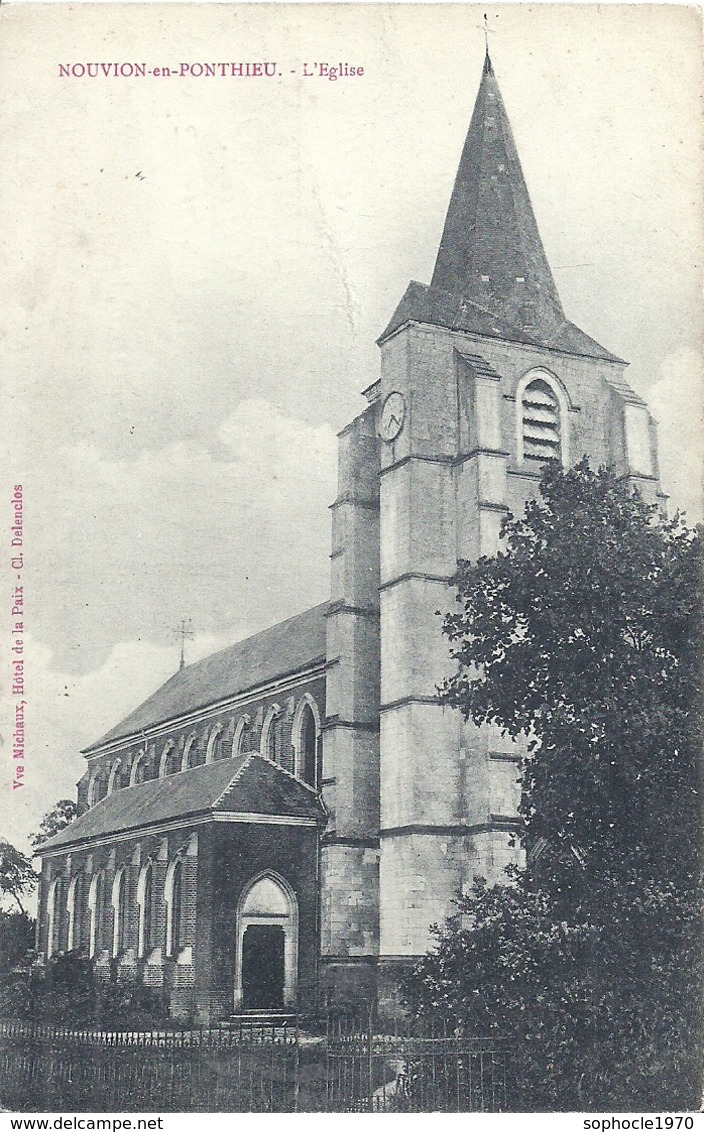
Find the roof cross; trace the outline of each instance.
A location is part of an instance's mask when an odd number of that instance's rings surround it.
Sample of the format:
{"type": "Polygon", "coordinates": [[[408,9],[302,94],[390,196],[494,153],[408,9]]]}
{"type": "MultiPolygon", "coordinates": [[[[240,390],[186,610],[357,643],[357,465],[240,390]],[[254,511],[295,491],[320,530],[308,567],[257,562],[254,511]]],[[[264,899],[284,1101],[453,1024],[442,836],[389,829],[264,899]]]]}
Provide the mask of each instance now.
{"type": "Polygon", "coordinates": [[[488,35],[493,34],[495,29],[489,28],[488,23],[488,17],[485,12],[483,15],[483,23],[475,26],[482,28],[480,29],[484,31],[485,47],[485,56],[486,60],[489,60],[489,44],[488,35]]]}
{"type": "Polygon", "coordinates": [[[193,639],[194,635],[191,619],[181,619],[179,626],[173,630],[174,636],[180,639],[180,657],[179,670],[183,669],[185,665],[185,639],[193,639]]]}

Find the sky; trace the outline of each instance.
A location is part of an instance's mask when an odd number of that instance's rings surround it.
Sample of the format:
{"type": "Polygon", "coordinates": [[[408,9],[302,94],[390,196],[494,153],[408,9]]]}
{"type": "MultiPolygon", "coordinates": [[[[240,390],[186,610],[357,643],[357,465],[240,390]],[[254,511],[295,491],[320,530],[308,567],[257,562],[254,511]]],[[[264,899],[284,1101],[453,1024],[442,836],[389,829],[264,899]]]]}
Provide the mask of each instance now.
{"type": "Polygon", "coordinates": [[[360,394],[378,376],[378,338],[411,278],[428,283],[484,60],[483,12],[487,12],[490,48],[549,260],[569,319],[630,364],[626,376],[659,420],[662,479],[673,509],[684,506],[692,522],[701,518],[702,359],[701,264],[703,207],[701,18],[696,9],[676,6],[235,6],[18,6],[0,9],[0,125],[5,153],[0,179],[3,273],[1,301],[4,519],[2,641],[10,636],[9,502],[15,484],[23,484],[27,753],[24,786],[13,792],[7,659],[2,673],[4,742],[0,772],[0,831],[21,847],[55,800],[73,796],[84,766],[80,753],[169,677],[178,665],[177,625],[190,618],[195,636],[185,644],[189,662],[327,598],[329,581],[329,510],[336,488],[336,432],[365,406],[360,394]],[[61,77],[60,65],[94,62],[145,62],[149,68],[206,62],[276,61],[277,77],[61,77]],[[364,67],[364,75],[332,81],[302,72],[323,61],[364,67]]]}

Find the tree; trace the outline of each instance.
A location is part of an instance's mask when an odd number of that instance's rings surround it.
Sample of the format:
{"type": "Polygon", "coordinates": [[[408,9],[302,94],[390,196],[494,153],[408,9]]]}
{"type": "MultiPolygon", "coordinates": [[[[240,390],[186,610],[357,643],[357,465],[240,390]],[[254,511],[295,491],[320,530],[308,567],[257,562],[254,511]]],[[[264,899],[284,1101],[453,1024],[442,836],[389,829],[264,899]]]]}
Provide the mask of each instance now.
{"type": "Polygon", "coordinates": [[[701,543],[678,519],[663,521],[608,470],[591,472],[585,460],[568,474],[552,468],[542,479],[542,503],[529,502],[524,518],[505,524],[506,551],[473,565],[461,563],[457,577],[460,612],[447,618],[445,631],[454,645],[459,670],[446,682],[445,697],[478,723],[492,721],[513,735],[527,734],[539,756],[525,762],[522,809],[527,843],[543,836],[574,851],[564,856],[572,876],[589,885],[594,869],[646,867],[669,877],[681,867],[690,870],[698,864],[693,854],[682,853],[672,825],[699,830],[702,716],[700,657],[701,628],[701,543]]]}
{"type": "Polygon", "coordinates": [[[72,800],[62,799],[43,817],[36,834],[32,835],[29,840],[35,848],[65,828],[74,821],[77,815],[76,805],[72,800]]]}
{"type": "Polygon", "coordinates": [[[34,947],[35,929],[35,921],[27,914],[14,909],[10,911],[0,909],[0,986],[8,972],[15,968],[28,964],[34,947]]]}
{"type": "Polygon", "coordinates": [[[26,911],[20,898],[31,892],[37,884],[37,878],[30,860],[4,838],[0,838],[0,896],[8,896],[16,903],[21,914],[26,916],[26,911]]]}
{"type": "Polygon", "coordinates": [[[494,558],[459,564],[456,580],[459,609],[444,622],[459,667],[442,688],[443,697],[476,723],[492,722],[514,737],[527,736],[529,753],[522,763],[521,838],[527,866],[506,885],[477,888],[459,909],[463,916],[439,930],[437,946],[408,981],[408,998],[416,1011],[444,1010],[474,1026],[501,1025],[518,1036],[527,1091],[537,1107],[619,1107],[683,1107],[699,1103],[702,987],[700,889],[702,699],[701,694],[701,541],[679,518],[665,520],[608,470],[592,471],[585,460],[568,472],[549,467],[541,480],[541,499],[528,504],[523,517],[504,522],[502,551],[494,558]]]}

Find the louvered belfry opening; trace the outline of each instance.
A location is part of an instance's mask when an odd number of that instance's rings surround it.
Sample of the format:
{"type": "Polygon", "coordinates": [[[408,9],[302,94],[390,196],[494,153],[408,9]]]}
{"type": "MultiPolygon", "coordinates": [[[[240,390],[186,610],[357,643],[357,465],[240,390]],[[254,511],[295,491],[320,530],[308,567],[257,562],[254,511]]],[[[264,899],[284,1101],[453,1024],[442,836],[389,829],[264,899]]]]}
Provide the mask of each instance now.
{"type": "Polygon", "coordinates": [[[525,459],[539,461],[554,460],[561,461],[560,412],[557,397],[548,383],[537,377],[523,391],[522,405],[523,451],[525,459]]]}

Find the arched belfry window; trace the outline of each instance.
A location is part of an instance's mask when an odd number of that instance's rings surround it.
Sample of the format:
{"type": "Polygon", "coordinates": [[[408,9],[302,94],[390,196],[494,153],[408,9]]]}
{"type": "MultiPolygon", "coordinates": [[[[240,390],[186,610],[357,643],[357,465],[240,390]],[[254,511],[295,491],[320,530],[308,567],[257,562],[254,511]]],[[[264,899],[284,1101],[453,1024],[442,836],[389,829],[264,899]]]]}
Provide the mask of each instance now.
{"type": "Polygon", "coordinates": [[[517,434],[519,462],[533,467],[546,462],[556,462],[566,466],[568,445],[567,426],[567,403],[563,392],[556,380],[545,371],[537,370],[525,375],[519,384],[517,399],[517,434]]]}
{"type": "Polygon", "coordinates": [[[552,389],[544,380],[536,379],[525,388],[522,401],[522,413],[524,458],[528,460],[560,460],[561,451],[559,403],[552,389]]]}

